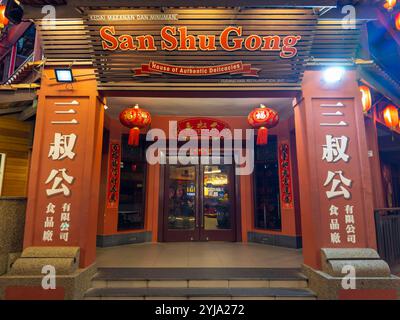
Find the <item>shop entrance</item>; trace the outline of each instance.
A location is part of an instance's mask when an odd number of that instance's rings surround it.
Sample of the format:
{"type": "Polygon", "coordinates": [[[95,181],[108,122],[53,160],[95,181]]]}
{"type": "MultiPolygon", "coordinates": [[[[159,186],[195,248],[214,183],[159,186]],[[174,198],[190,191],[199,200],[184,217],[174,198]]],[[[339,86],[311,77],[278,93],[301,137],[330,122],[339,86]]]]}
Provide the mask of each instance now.
{"type": "Polygon", "coordinates": [[[236,235],[234,169],[233,165],[226,164],[194,165],[191,164],[187,165],[177,164],[175,165],[166,165],[165,176],[165,191],[163,217],[163,237],[164,241],[236,241],[236,235]]]}

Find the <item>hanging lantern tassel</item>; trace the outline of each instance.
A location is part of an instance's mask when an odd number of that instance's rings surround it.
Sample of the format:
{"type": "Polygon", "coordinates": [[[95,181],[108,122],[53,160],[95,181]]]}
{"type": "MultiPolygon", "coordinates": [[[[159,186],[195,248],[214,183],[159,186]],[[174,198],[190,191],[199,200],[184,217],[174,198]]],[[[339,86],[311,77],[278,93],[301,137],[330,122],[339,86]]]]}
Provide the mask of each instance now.
{"type": "Polygon", "coordinates": [[[266,145],[268,141],[268,129],[265,127],[260,127],[258,131],[257,140],[257,145],[266,145]]]}
{"type": "Polygon", "coordinates": [[[129,133],[128,144],[132,146],[138,146],[139,144],[140,129],[138,127],[134,127],[129,130],[129,133]]]}

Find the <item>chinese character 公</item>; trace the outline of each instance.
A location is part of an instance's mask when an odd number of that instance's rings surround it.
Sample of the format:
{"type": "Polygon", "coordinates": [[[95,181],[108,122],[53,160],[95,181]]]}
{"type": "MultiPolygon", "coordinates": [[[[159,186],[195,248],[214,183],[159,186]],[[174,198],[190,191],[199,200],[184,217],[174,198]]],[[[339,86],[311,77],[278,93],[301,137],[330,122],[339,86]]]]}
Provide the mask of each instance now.
{"type": "Polygon", "coordinates": [[[52,186],[50,189],[46,189],[46,192],[48,196],[56,195],[61,193],[65,196],[69,196],[70,194],[70,189],[61,181],[65,180],[69,185],[73,182],[74,178],[66,173],[66,169],[65,168],[57,170],[53,169],[50,174],[45,183],[46,184],[50,183],[53,179],[54,181],[52,186]],[[60,173],[61,173],[61,177],[56,176],[60,173]]]}
{"type": "Polygon", "coordinates": [[[343,184],[348,187],[350,187],[352,182],[350,179],[344,177],[342,171],[338,171],[332,172],[333,171],[328,171],[328,173],[327,177],[323,186],[326,186],[332,182],[332,186],[330,191],[326,191],[326,194],[329,200],[330,199],[338,196],[342,196],[346,199],[349,199],[351,196],[350,192],[344,187],[338,185],[343,184]],[[335,175],[339,175],[339,179],[334,179],[335,175]],[[340,189],[339,191],[337,190],[338,186],[340,189]]]}

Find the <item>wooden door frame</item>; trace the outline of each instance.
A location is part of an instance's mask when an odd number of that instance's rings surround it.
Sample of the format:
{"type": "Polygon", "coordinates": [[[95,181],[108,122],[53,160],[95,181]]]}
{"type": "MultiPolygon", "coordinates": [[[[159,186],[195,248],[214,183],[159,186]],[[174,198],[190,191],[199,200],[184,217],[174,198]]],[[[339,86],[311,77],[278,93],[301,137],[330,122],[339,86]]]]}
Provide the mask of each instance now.
{"type": "MultiPolygon", "coordinates": [[[[165,203],[165,192],[166,178],[167,168],[168,164],[161,164],[160,167],[159,195],[158,214],[158,221],[157,228],[158,226],[157,235],[157,242],[166,242],[164,231],[164,225],[165,203]]],[[[241,219],[240,180],[240,176],[235,175],[235,165],[234,162],[232,166],[234,182],[232,187],[234,188],[234,197],[233,201],[234,205],[234,210],[233,214],[236,216],[234,217],[235,223],[234,229],[235,238],[234,242],[242,242],[242,226],[241,219]]]]}

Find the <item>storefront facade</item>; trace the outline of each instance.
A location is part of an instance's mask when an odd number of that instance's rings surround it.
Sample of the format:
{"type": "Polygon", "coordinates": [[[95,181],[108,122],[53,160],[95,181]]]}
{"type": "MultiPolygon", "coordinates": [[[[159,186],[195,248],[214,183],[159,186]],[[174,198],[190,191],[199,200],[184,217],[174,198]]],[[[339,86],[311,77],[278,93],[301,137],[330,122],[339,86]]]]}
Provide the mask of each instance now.
{"type": "MultiPolygon", "coordinates": [[[[343,259],[354,266],[366,280],[350,296],[369,292],[372,298],[380,294],[393,299],[398,293],[398,280],[391,277],[387,264],[376,253],[377,246],[374,209],[384,207],[385,187],[379,173],[371,168],[380,167],[377,125],[380,113],[387,104],[365,113],[360,85],[371,85],[361,71],[367,60],[364,46],[359,46],[364,26],[360,20],[351,27],[343,27],[343,19],[324,17],[325,10],[334,7],[329,2],[316,6],[297,4],[286,7],[186,7],[182,5],[152,8],[140,7],[135,8],[107,7],[99,2],[96,6],[81,4],[79,14],[71,14],[64,8],[56,21],[35,20],[47,61],[41,77],[30,171],[24,240],[25,254],[15,262],[9,273],[17,278],[29,259],[54,259],[52,248],[66,247],[66,258],[75,257],[74,270],[90,276],[95,268],[96,248],[147,242],[211,241],[254,242],[292,248],[303,248],[304,271],[317,291],[328,277],[338,277],[326,285],[335,298],[347,296],[337,286],[343,259]],[[279,114],[279,123],[268,131],[268,145],[256,143],[258,131],[251,131],[247,115],[262,104],[272,108],[279,114]],[[129,130],[120,123],[119,115],[123,110],[137,104],[151,114],[151,125],[141,128],[138,146],[128,145],[129,130]],[[333,66],[345,72],[337,82],[327,82],[325,70],[333,66]],[[54,75],[57,69],[72,70],[73,83],[63,83],[54,75]],[[204,136],[200,129],[217,130],[216,136],[204,136]],[[221,139],[222,131],[232,133],[232,138],[221,139]],[[380,277],[379,282],[367,277],[380,277]],[[185,129],[193,130],[190,136],[185,129]]],[[[11,296],[22,287],[12,280],[2,288],[11,296]]],[[[32,7],[28,13],[35,17],[37,10],[32,7]]],[[[78,7],[72,0],[69,7],[78,7]]]]}

